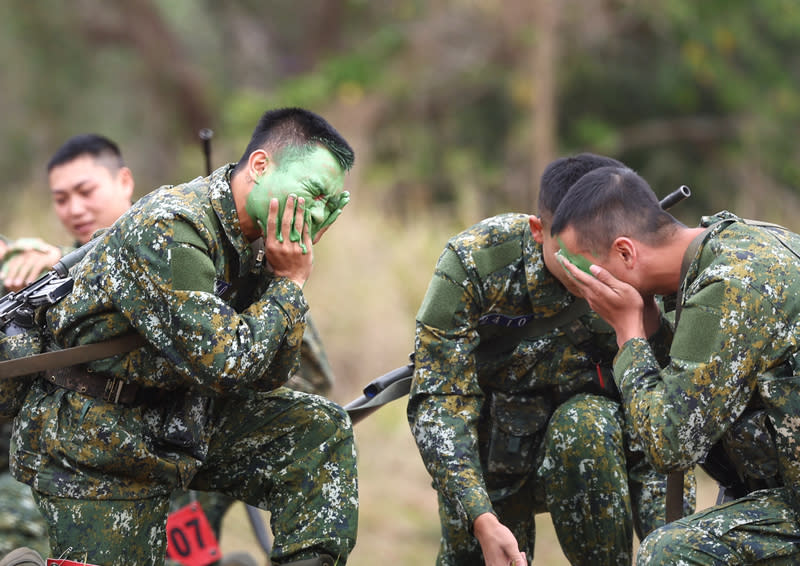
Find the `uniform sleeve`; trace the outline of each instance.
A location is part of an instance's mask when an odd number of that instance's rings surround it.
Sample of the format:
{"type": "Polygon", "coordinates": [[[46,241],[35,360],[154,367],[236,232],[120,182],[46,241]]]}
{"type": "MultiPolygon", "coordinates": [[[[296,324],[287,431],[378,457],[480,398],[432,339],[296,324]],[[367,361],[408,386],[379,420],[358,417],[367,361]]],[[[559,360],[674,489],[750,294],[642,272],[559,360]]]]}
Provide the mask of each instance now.
{"type": "Polygon", "coordinates": [[[650,460],[657,469],[664,471],[688,468],[704,459],[708,451],[724,432],[743,412],[756,386],[756,379],[766,363],[761,354],[771,342],[770,325],[763,322],[780,320],[773,306],[759,292],[736,280],[720,278],[701,284],[685,302],[670,350],[670,363],[661,371],[651,346],[646,340],[635,338],[628,341],[620,351],[615,361],[615,375],[620,376],[619,383],[627,414],[650,460]]]}
{"type": "Polygon", "coordinates": [[[478,382],[473,352],[478,340],[475,324],[478,305],[462,277],[454,278],[452,266],[445,274],[441,260],[429,287],[419,313],[416,330],[414,359],[415,369],[408,409],[408,419],[424,464],[432,477],[435,489],[455,507],[468,526],[480,514],[493,511],[483,479],[479,456],[477,424],[483,403],[483,394],[478,382]]]}
{"type": "Polygon", "coordinates": [[[239,313],[214,294],[216,272],[213,259],[205,249],[173,238],[178,228],[163,221],[147,231],[127,236],[110,257],[104,256],[107,263],[102,287],[106,289],[115,307],[188,384],[221,393],[257,385],[259,389],[276,387],[286,381],[296,365],[296,355],[287,362],[284,350],[291,346],[299,352],[307,306],[301,290],[295,283],[285,278],[273,278],[261,297],[239,313]]]}

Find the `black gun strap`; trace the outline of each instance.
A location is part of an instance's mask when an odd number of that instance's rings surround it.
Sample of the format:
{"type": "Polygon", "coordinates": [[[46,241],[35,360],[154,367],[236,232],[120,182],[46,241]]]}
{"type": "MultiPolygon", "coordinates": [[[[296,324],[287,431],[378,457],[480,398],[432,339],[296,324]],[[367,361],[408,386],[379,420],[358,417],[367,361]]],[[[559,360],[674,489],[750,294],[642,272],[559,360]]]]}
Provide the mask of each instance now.
{"type": "Polygon", "coordinates": [[[95,360],[109,357],[131,351],[146,344],[146,340],[139,334],[135,332],[131,332],[106,341],[83,345],[4,361],[0,362],[0,378],[8,378],[37,373],[41,371],[80,364],[95,360]]]}

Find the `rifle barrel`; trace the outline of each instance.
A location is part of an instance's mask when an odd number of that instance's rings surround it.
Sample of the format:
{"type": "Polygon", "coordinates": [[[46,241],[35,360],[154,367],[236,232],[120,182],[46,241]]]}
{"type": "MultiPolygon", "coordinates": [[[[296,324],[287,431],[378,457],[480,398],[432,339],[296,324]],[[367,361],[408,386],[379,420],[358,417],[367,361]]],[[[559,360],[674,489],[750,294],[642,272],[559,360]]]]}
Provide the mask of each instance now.
{"type": "Polygon", "coordinates": [[[61,277],[66,277],[68,274],[70,269],[75,265],[92,249],[99,239],[99,237],[92,240],[75,250],[63,256],[60,261],[53,266],[53,270],[61,277]]]}
{"type": "Polygon", "coordinates": [[[666,211],[675,205],[689,197],[691,195],[691,191],[689,187],[685,185],[681,185],[678,189],[670,193],[660,201],[661,208],[666,211]]]}
{"type": "Polygon", "coordinates": [[[205,157],[206,173],[208,175],[212,174],[211,157],[211,140],[214,134],[213,130],[207,128],[203,128],[197,133],[202,142],[204,157],[205,157]]]}

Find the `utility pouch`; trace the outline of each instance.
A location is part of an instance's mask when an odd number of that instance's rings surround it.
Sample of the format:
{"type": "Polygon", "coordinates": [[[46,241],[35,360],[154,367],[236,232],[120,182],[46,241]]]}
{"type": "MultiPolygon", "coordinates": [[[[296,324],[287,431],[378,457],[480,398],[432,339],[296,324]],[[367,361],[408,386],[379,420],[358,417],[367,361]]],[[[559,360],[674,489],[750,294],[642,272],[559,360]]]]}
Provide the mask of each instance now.
{"type": "Polygon", "coordinates": [[[547,397],[493,392],[490,401],[490,419],[489,442],[487,457],[487,472],[494,473],[516,475],[528,474],[531,470],[535,459],[535,454],[552,411],[552,403],[547,397]]]}
{"type": "Polygon", "coordinates": [[[203,461],[207,455],[208,445],[207,440],[208,436],[207,427],[209,416],[212,406],[212,399],[197,392],[189,391],[176,392],[172,400],[167,405],[164,413],[162,428],[159,438],[160,443],[169,448],[175,448],[183,452],[187,452],[197,459],[203,461]]]}

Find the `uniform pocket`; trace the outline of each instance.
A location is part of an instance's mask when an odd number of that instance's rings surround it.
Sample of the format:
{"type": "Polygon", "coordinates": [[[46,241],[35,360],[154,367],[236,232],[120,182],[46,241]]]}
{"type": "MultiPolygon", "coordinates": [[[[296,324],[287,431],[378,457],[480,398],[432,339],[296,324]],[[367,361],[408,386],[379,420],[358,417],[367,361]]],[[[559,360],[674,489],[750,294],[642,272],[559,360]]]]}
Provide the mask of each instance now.
{"type": "Polygon", "coordinates": [[[489,442],[486,467],[488,472],[515,475],[526,474],[532,470],[536,449],[541,441],[542,435],[552,412],[552,403],[547,397],[512,394],[501,392],[493,392],[490,401],[490,421],[489,442]]]}

